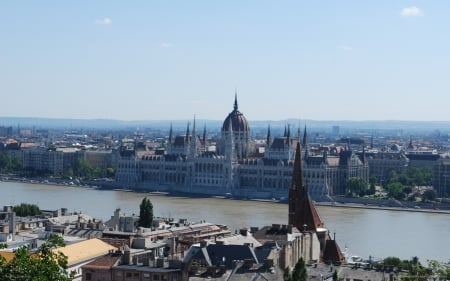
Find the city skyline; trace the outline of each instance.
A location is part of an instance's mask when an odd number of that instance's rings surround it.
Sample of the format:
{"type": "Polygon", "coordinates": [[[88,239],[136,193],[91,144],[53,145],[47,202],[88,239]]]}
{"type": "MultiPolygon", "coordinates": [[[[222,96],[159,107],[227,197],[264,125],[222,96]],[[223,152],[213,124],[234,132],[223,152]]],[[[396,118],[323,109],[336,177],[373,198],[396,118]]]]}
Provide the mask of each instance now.
{"type": "Polygon", "coordinates": [[[231,111],[236,91],[240,110],[250,120],[282,120],[290,118],[318,120],[377,120],[450,121],[450,113],[445,106],[450,103],[448,75],[450,71],[450,41],[449,20],[446,14],[450,7],[450,3],[443,1],[382,1],[373,2],[345,1],[336,2],[310,1],[276,3],[268,1],[187,2],[179,1],[166,2],[142,1],[128,3],[109,1],[62,3],[55,1],[0,3],[0,91],[3,105],[0,116],[82,119],[149,120],[189,120],[195,115],[200,119],[222,120],[231,111]]]}

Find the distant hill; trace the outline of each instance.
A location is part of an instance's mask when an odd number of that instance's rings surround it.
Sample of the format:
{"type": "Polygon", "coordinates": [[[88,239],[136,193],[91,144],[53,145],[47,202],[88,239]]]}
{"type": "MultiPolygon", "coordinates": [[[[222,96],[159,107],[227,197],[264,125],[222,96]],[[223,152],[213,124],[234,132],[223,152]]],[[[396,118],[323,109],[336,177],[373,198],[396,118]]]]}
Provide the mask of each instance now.
{"type": "MultiPolygon", "coordinates": [[[[390,120],[380,121],[352,121],[332,120],[326,121],[290,119],[285,120],[261,120],[255,121],[249,120],[251,128],[260,130],[267,129],[269,123],[272,129],[280,129],[289,124],[295,131],[300,124],[301,130],[306,125],[308,129],[313,131],[322,130],[330,131],[332,126],[338,126],[342,130],[363,130],[367,131],[376,130],[422,131],[438,131],[450,132],[450,121],[394,121],[390,120]]],[[[128,121],[109,119],[66,119],[11,117],[0,117],[0,126],[7,126],[26,128],[70,129],[108,129],[112,130],[129,129],[164,128],[169,128],[172,123],[173,128],[178,130],[185,129],[189,121],[192,129],[192,120],[144,120],[128,121]]],[[[210,130],[220,130],[223,120],[208,120],[196,119],[197,130],[201,131],[205,125],[210,130]]]]}

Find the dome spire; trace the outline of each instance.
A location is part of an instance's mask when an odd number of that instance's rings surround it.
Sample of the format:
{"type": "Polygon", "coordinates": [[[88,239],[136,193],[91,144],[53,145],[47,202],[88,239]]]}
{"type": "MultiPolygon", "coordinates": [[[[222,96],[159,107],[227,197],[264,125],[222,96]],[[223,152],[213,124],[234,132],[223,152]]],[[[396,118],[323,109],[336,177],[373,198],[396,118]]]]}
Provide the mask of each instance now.
{"type": "Polygon", "coordinates": [[[235,96],[234,107],[234,111],[237,111],[238,109],[237,94],[237,89],[235,89],[235,96]]]}

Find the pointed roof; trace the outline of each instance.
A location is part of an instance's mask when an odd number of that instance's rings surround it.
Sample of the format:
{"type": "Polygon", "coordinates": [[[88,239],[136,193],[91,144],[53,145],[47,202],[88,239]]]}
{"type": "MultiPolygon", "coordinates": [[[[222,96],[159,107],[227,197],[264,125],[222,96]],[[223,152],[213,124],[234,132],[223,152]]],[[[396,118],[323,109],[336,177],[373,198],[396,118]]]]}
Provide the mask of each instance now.
{"type": "Polygon", "coordinates": [[[172,143],[173,139],[173,132],[172,123],[170,124],[169,139],[169,143],[172,143]]]}
{"type": "Polygon", "coordinates": [[[289,143],[291,133],[290,132],[290,124],[288,124],[287,127],[287,132],[286,136],[289,143]]]}
{"type": "Polygon", "coordinates": [[[306,125],[305,125],[303,138],[303,142],[302,144],[306,149],[307,143],[307,136],[306,125]]]}
{"type": "Polygon", "coordinates": [[[298,142],[295,154],[294,168],[291,186],[289,193],[289,224],[294,226],[301,231],[317,231],[317,228],[322,228],[324,224],[319,215],[311,199],[308,194],[304,180],[301,156],[301,147],[298,142]]]}
{"type": "Polygon", "coordinates": [[[325,247],[323,253],[323,261],[332,263],[343,262],[345,261],[345,258],[343,254],[335,240],[330,239],[325,241],[325,247]]]}
{"type": "Polygon", "coordinates": [[[266,142],[269,147],[270,147],[271,143],[271,138],[270,123],[268,126],[267,137],[267,138],[266,142]]]}
{"type": "Polygon", "coordinates": [[[186,131],[185,140],[188,141],[189,140],[190,130],[189,126],[190,128],[190,124],[188,121],[187,126],[187,130],[186,131]]]}
{"type": "Polygon", "coordinates": [[[203,142],[206,146],[207,135],[206,128],[206,124],[204,125],[203,134],[203,142]]]}

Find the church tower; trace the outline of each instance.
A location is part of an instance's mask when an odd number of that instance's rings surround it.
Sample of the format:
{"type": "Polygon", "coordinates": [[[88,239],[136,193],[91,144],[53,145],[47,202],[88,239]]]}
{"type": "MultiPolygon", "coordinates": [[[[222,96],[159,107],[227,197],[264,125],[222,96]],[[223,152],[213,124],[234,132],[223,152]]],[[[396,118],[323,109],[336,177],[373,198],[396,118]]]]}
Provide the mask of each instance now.
{"type": "Polygon", "coordinates": [[[303,172],[301,154],[301,148],[300,143],[297,143],[295,155],[293,176],[290,190],[289,191],[289,213],[288,224],[293,226],[302,231],[312,231],[317,232],[317,230],[323,228],[324,224],[319,215],[308,194],[304,179],[303,172]]]}

